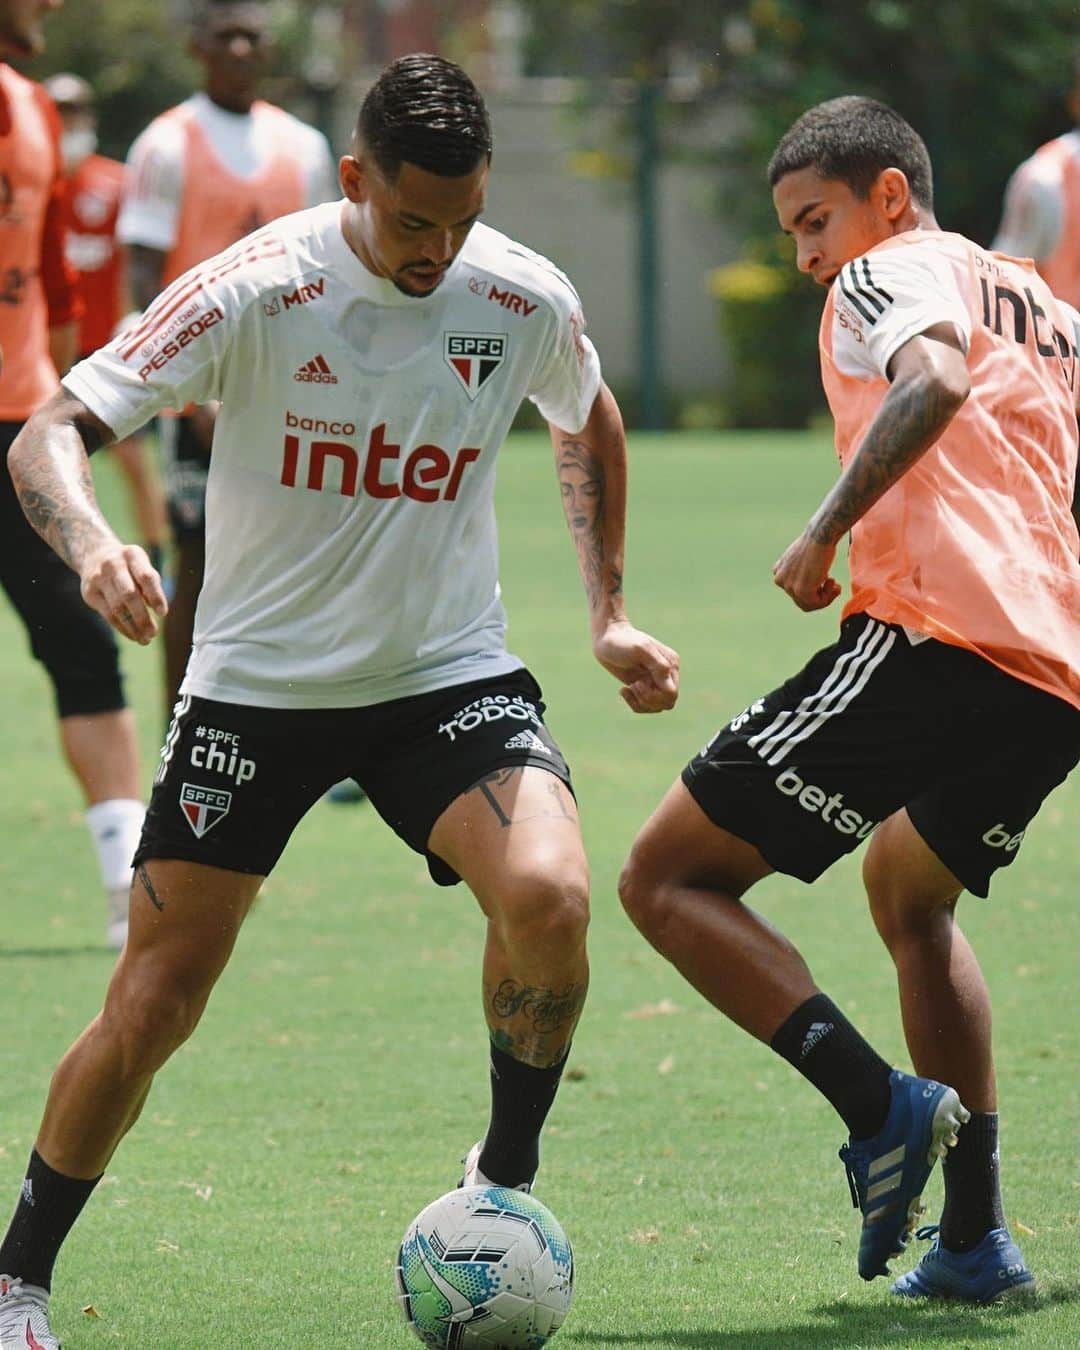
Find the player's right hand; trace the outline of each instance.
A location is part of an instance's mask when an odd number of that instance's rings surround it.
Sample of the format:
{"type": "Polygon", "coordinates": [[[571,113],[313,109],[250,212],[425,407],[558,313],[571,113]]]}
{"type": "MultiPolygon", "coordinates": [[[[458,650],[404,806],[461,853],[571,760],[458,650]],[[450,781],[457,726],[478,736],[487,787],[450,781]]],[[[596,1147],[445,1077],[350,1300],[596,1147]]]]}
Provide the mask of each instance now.
{"type": "Polygon", "coordinates": [[[104,618],[121,635],[142,645],[148,644],[158,632],[158,618],[164,618],[168,608],[160,577],[143,549],[134,545],[123,545],[118,542],[115,547],[92,554],[85,560],[80,574],[81,590],[84,601],[104,618]]]}
{"type": "Polygon", "coordinates": [[[814,540],[805,532],[790,544],[773,568],[773,582],[786,592],[801,610],[812,611],[828,607],[841,593],[841,586],[829,573],[837,550],[835,544],[824,544],[814,540]]]}

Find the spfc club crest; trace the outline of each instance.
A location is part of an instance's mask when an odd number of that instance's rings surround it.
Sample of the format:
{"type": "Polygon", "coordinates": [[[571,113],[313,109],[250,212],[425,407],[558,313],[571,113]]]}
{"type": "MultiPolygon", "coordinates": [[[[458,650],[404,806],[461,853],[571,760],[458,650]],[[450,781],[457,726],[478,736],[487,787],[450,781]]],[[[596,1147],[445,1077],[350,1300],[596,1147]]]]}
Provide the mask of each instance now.
{"type": "Polygon", "coordinates": [[[195,835],[200,838],[224,818],[231,808],[232,792],[184,783],[181,788],[179,801],[181,809],[195,835]]]}
{"type": "Polygon", "coordinates": [[[503,362],[507,353],[508,341],[507,334],[444,333],[444,356],[447,364],[457,377],[470,400],[474,400],[487,382],[503,362]]]}

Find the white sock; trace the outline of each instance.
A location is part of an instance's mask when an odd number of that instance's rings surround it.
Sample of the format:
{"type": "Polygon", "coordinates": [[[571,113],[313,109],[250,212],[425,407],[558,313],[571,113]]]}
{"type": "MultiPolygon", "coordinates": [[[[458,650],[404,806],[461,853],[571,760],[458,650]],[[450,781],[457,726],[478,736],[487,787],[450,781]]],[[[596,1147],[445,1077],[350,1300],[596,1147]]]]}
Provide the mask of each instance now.
{"type": "Polygon", "coordinates": [[[126,892],[132,877],[132,860],[138,844],[146,808],[143,802],[132,799],[111,799],[94,804],[87,809],[86,818],[95,846],[104,887],[109,893],[122,889],[126,892]]]}

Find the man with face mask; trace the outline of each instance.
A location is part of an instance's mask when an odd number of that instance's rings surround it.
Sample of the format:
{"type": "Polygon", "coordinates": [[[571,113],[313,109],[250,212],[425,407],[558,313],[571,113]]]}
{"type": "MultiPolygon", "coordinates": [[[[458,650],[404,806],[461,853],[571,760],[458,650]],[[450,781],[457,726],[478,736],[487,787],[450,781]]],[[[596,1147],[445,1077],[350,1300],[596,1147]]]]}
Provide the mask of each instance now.
{"type": "MultiPolygon", "coordinates": [[[[64,755],[79,784],[108,898],[107,940],[111,947],[121,948],[126,934],[131,861],[143,816],[134,721],[123,694],[116,644],[107,625],[82,602],[78,578],[27,526],[6,467],[6,452],[32,411],[59,387],[58,371],[66,371],[76,354],[78,303],[73,274],[64,256],[64,185],[60,152],[60,128],[55,108],[42,87],[0,63],[0,345],[5,357],[0,377],[0,583],[23,622],[33,655],[44,665],[52,683],[64,755]]],[[[29,59],[43,49],[42,19],[63,0],[0,0],[0,58],[29,59]]]]}
{"type": "MultiPolygon", "coordinates": [[[[48,78],[43,85],[56,105],[62,123],[61,152],[67,188],[66,255],[78,275],[78,291],[84,306],[78,329],[77,352],[81,360],[110,340],[122,316],[128,309],[122,252],[114,236],[127,179],[124,164],[97,153],[98,121],[94,92],[87,80],[67,71],[48,78]]],[[[142,437],[131,437],[113,447],[124,474],[144,546],[155,567],[160,569],[167,530],[164,493],[148,459],[142,437]]]]}

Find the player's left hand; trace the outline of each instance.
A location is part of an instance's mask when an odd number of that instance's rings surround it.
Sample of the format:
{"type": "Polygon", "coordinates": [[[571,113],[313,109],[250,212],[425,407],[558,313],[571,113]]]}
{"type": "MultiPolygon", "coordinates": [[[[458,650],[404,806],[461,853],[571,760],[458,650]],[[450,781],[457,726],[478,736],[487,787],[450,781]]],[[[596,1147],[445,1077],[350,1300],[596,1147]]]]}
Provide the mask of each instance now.
{"type": "Polygon", "coordinates": [[[773,568],[773,581],[789,595],[799,608],[805,611],[813,611],[828,607],[841,593],[841,585],[829,574],[836,552],[836,545],[819,543],[804,532],[785,551],[773,568]]]}
{"type": "Polygon", "coordinates": [[[593,651],[599,663],[623,684],[620,695],[634,713],[654,713],[670,709],[675,705],[678,695],[680,658],[674,650],[633,626],[625,619],[611,624],[593,640],[593,651]]]}

